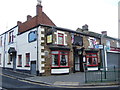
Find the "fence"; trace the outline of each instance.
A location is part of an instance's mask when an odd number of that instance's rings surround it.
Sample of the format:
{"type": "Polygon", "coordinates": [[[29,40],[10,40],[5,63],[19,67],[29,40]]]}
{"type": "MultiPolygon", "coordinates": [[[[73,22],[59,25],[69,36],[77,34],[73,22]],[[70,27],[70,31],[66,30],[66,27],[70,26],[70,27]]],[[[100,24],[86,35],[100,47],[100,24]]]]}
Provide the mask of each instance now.
{"type": "Polygon", "coordinates": [[[105,67],[101,68],[101,70],[95,71],[87,71],[86,69],[85,74],[85,81],[86,83],[91,82],[102,82],[115,81],[119,81],[120,79],[119,74],[120,76],[120,69],[118,68],[112,67],[114,68],[103,68],[105,67]]]}

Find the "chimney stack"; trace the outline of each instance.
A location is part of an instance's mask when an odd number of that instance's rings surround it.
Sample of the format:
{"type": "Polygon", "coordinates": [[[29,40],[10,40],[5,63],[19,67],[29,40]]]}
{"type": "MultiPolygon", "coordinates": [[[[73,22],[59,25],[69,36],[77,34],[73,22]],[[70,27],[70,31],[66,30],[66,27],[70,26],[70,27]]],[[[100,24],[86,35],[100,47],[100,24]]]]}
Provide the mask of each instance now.
{"type": "Polygon", "coordinates": [[[107,31],[103,31],[101,32],[102,34],[103,35],[107,36],[107,31]]]}
{"type": "Polygon", "coordinates": [[[19,26],[23,23],[21,21],[17,21],[17,25],[19,26]]]}
{"type": "Polygon", "coordinates": [[[86,24],[82,26],[82,30],[84,30],[88,31],[88,25],[86,24]]]}
{"type": "Polygon", "coordinates": [[[42,14],[42,9],[41,0],[38,0],[38,3],[36,7],[36,15],[41,16],[42,14]]]}
{"type": "Polygon", "coordinates": [[[31,17],[33,16],[27,15],[27,16],[27,21],[33,18],[31,17]]]}

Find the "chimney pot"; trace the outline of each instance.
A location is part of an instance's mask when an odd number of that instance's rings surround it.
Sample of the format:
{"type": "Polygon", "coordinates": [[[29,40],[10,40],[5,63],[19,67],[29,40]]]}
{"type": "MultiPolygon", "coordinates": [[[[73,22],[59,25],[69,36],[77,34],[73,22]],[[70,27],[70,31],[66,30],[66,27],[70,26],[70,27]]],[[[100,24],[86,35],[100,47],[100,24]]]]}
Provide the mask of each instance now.
{"type": "Polygon", "coordinates": [[[32,17],[31,15],[27,15],[27,21],[33,18],[32,17]]]}
{"type": "Polygon", "coordinates": [[[88,31],[88,25],[86,24],[82,26],[82,29],[88,31]]]}
{"type": "Polygon", "coordinates": [[[102,35],[106,35],[107,37],[107,31],[102,31],[102,33],[101,31],[102,35]]]}

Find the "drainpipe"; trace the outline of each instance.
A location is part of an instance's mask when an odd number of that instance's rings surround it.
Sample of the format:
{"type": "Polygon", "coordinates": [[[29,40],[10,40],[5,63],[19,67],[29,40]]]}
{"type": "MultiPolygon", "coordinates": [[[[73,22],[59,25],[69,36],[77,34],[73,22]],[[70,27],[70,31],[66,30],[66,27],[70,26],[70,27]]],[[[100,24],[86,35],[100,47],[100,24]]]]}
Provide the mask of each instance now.
{"type": "Polygon", "coordinates": [[[36,73],[38,77],[39,75],[39,68],[38,64],[39,66],[38,62],[39,64],[38,58],[39,60],[39,56],[38,53],[39,55],[38,46],[39,46],[38,43],[38,38],[39,34],[38,36],[38,31],[39,25],[37,28],[37,59],[36,63],[37,67],[35,68],[37,68],[36,73]]]}
{"type": "Polygon", "coordinates": [[[4,41],[4,50],[3,55],[4,53],[3,60],[3,68],[5,68],[5,52],[6,54],[5,47],[6,42],[5,44],[6,41],[6,34],[5,32],[4,41]]]}

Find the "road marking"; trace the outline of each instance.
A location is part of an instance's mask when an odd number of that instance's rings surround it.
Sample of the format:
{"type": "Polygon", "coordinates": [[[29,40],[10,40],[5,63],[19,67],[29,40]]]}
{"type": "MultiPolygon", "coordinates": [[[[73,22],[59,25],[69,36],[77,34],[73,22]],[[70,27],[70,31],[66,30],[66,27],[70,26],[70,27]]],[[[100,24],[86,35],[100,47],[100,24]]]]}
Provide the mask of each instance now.
{"type": "Polygon", "coordinates": [[[14,77],[9,75],[1,74],[0,72],[0,75],[8,77],[14,79],[18,79],[14,77]]]}

